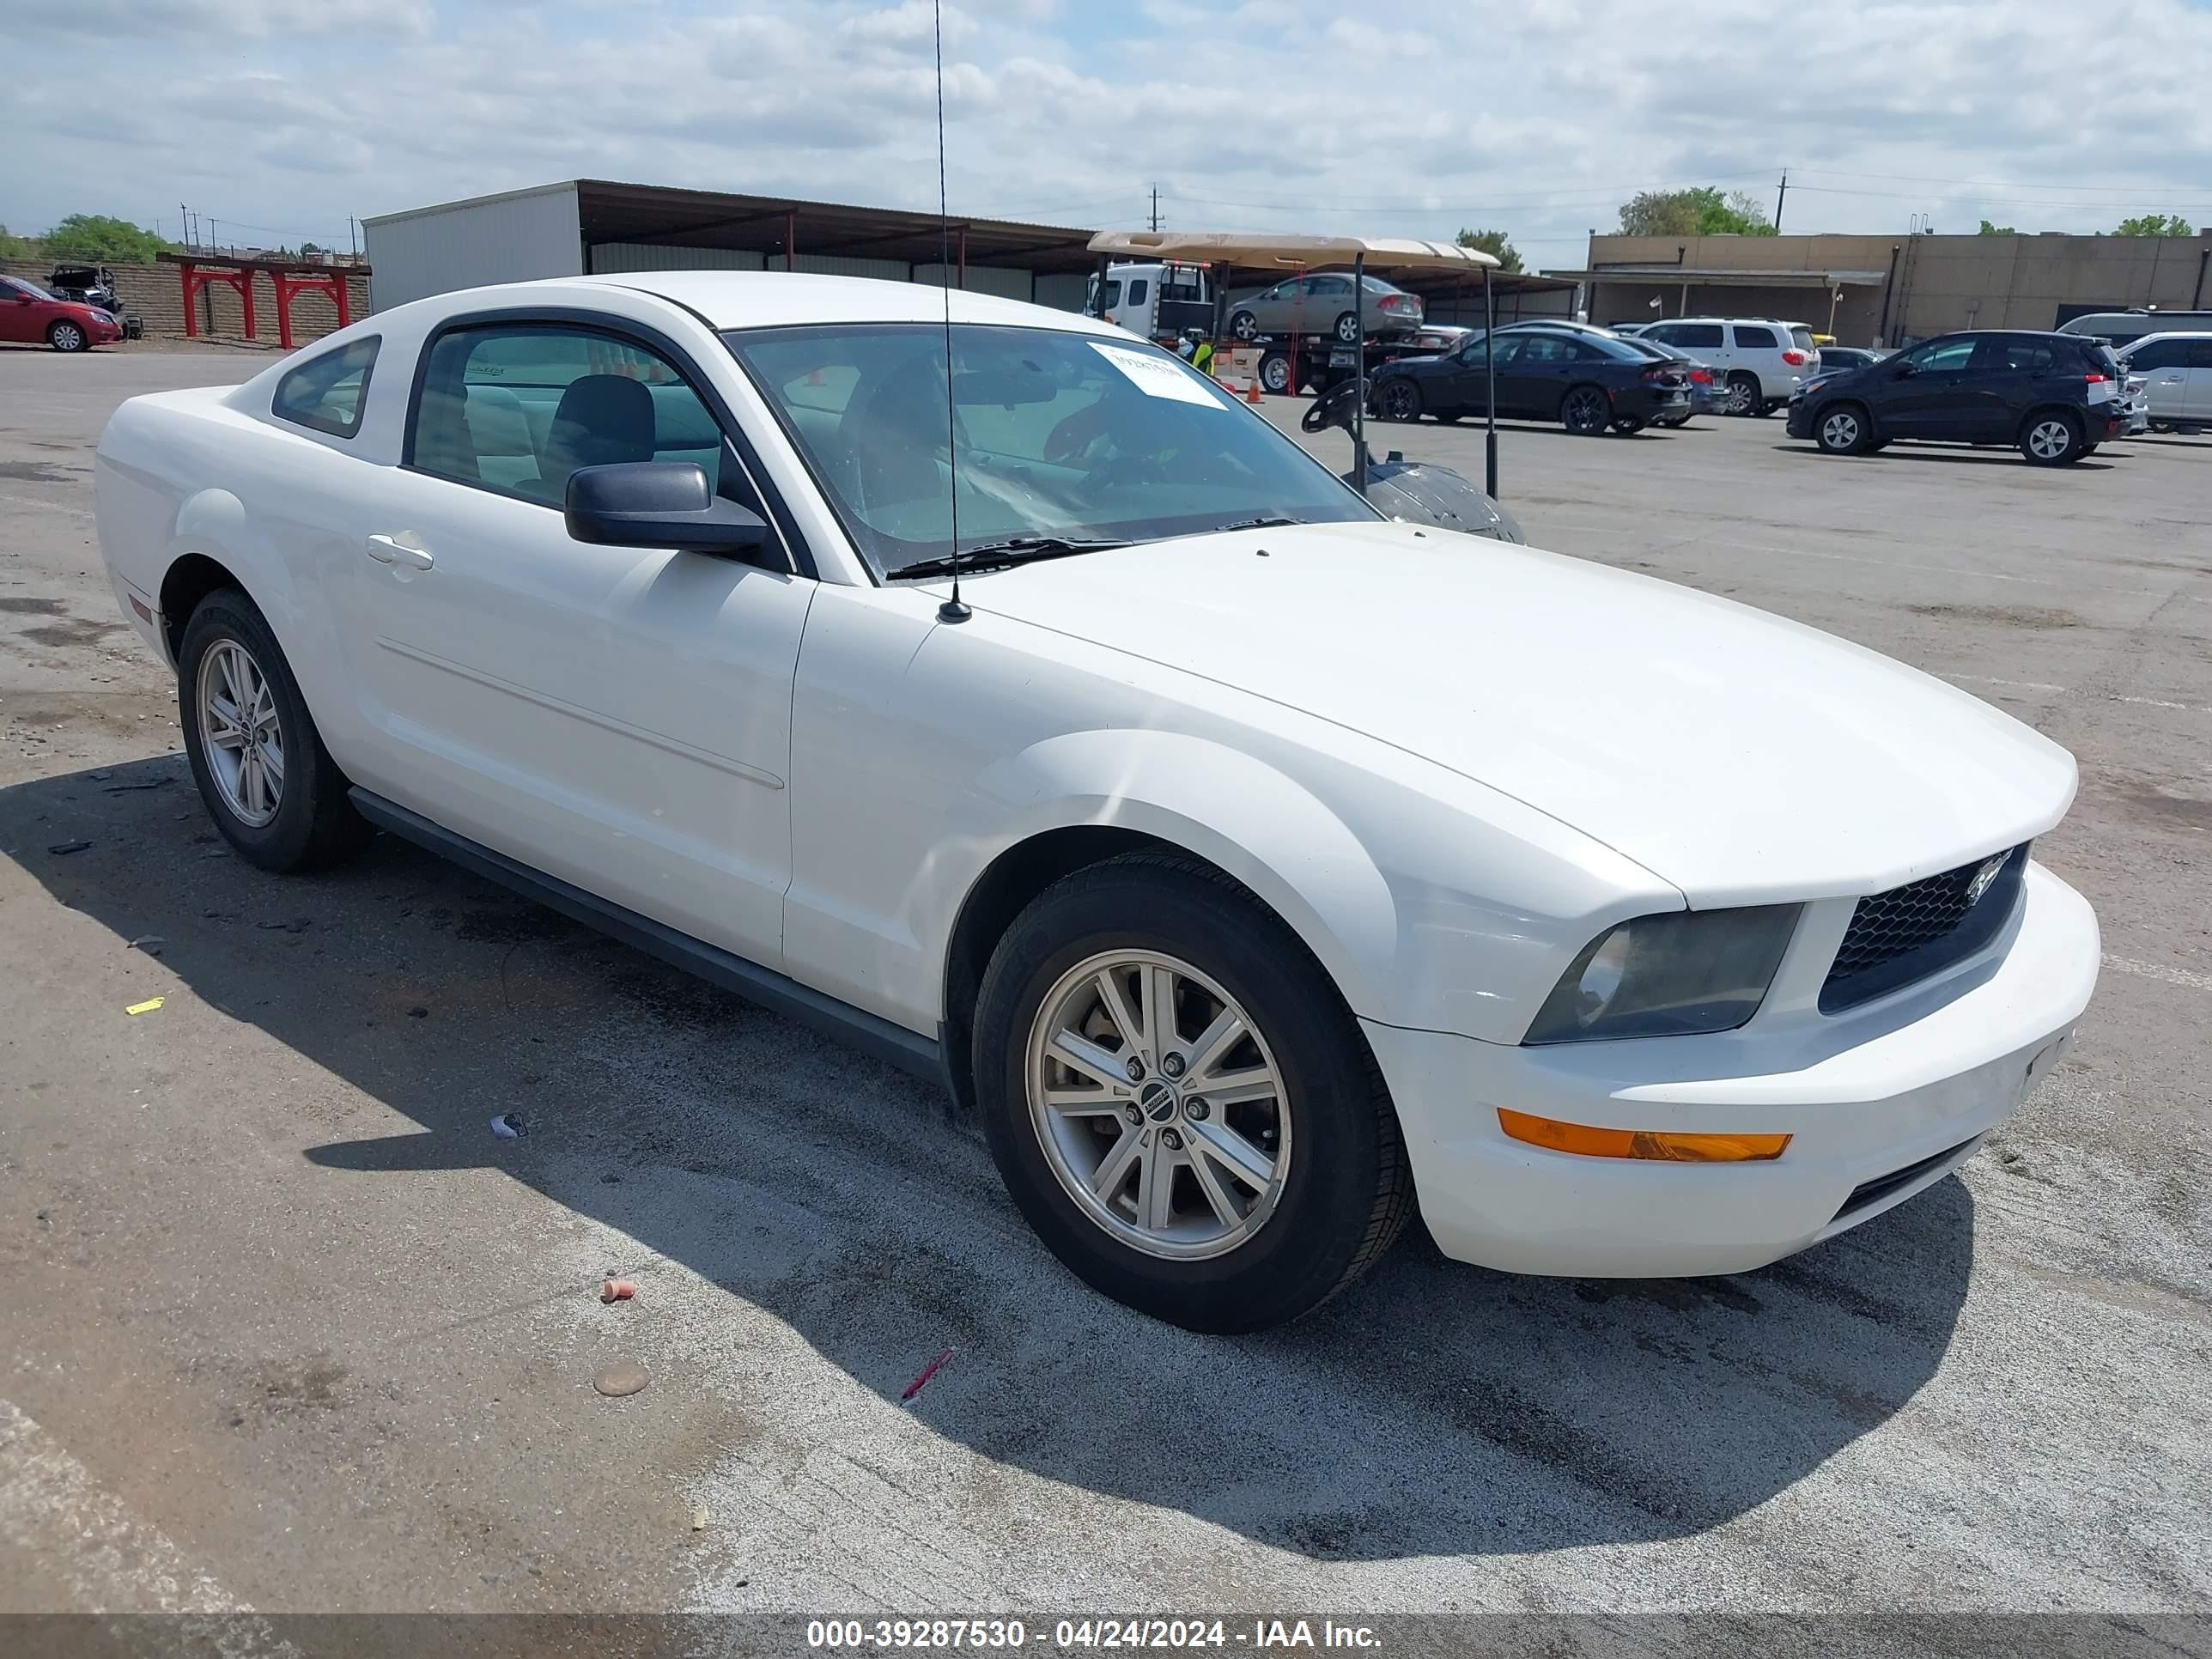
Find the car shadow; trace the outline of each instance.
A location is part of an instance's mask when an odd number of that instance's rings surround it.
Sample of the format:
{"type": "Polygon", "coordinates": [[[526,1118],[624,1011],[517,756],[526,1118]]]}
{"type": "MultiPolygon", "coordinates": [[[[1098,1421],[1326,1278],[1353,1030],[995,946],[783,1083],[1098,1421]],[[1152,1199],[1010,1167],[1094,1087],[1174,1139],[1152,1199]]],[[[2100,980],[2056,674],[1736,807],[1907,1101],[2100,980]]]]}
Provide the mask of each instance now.
{"type": "MultiPolygon", "coordinates": [[[[1977,446],[1946,444],[1937,441],[1898,441],[1876,454],[1829,455],[1808,441],[1786,441],[1771,446],[1777,453],[1815,459],[1832,465],[1839,461],[1875,464],[1896,461],[1959,465],[2007,465],[2026,468],[2032,465],[2010,447],[1990,446],[1987,451],[1977,446]]],[[[2090,471],[2110,470],[2111,460],[2085,458],[2053,471],[2090,471]]],[[[2113,459],[2129,459],[2124,453],[2114,454],[2113,459]]]]}
{"type": "Polygon", "coordinates": [[[317,878],[272,878],[235,860],[215,836],[177,756],[0,788],[0,846],[62,903],[128,941],[154,933],[185,993],[266,1035],[415,1124],[410,1132],[312,1146],[294,1177],[257,1174],[256,1203],[328,1202],[331,1175],[374,1188],[432,1171],[489,1166],[775,1316],[861,1384],[894,1401],[927,1355],[952,1346],[963,1355],[909,1408],[939,1436],[1000,1464],[1099,1493],[1170,1508],[1308,1558],[1364,1559],[1556,1550],[1675,1537],[1723,1526],[1771,1499],[1899,1411],[1942,1365],[1969,1285],[1975,1206],[1955,1177],[1854,1231],[1764,1271],[1711,1279],[1637,1282],[1515,1278],[1447,1262],[1418,1231],[1362,1283],[1297,1326],[1241,1340],[1197,1337],[1106,1303],[1066,1274],[1018,1221],[979,1138],[938,1093],[385,836],[347,867],[317,878]],[[495,1139],[489,1117],[524,1114],[526,1139],[495,1139]]]}

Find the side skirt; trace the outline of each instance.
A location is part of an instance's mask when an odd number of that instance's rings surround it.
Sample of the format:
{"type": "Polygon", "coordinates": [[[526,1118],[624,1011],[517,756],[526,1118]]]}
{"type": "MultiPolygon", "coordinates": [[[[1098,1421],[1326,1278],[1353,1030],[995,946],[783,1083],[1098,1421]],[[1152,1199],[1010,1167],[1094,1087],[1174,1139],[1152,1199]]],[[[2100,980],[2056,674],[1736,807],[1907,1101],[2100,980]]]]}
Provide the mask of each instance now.
{"type": "Polygon", "coordinates": [[[409,809],[356,787],[349,792],[355,807],[373,823],[640,951],[918,1077],[945,1085],[948,1079],[939,1042],[823,994],[786,976],[562,881],[445,829],[409,809]]]}

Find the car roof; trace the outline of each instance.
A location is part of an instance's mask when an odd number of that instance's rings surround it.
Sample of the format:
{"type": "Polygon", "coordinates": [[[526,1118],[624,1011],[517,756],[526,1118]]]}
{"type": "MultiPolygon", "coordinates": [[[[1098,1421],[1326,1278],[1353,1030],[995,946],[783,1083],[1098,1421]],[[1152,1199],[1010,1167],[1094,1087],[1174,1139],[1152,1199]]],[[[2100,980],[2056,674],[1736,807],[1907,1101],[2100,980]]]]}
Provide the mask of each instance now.
{"type": "MultiPolygon", "coordinates": [[[[941,322],[945,318],[949,290],[936,285],[880,279],[774,271],[676,270],[551,279],[550,283],[623,289],[655,295],[691,309],[718,330],[858,322],[941,322]]],[[[984,294],[950,289],[950,312],[953,322],[1054,328],[1127,338],[1127,331],[1070,312],[984,294]]],[[[523,297],[538,283],[503,286],[501,294],[523,297]]]]}
{"type": "MultiPolygon", "coordinates": [[[[2205,340],[2208,333],[2202,330],[2172,330],[2143,334],[2116,348],[2116,351],[2122,354],[2130,352],[2144,344],[2171,340],[2181,340],[2193,343],[2205,340]]],[[[2082,337],[2079,336],[2069,336],[2069,339],[2082,337]]]]}

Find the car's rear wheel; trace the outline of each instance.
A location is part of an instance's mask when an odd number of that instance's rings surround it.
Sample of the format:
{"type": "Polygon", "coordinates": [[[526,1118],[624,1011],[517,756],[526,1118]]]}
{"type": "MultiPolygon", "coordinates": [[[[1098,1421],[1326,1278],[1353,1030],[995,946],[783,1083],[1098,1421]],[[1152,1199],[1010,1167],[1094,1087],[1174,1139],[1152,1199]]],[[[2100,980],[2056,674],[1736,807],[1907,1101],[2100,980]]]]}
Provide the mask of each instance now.
{"type": "Polygon", "coordinates": [[[241,592],[225,588],[204,598],[186,624],[179,650],[179,702],[186,753],[198,787],[220,831],[241,857],[266,870],[286,872],[326,866],[358,848],[371,833],[347,797],[347,782],[319,738],[288,663],[261,614],[241,592]]]}
{"type": "Polygon", "coordinates": [[[1410,380],[1398,379],[1386,381],[1377,393],[1376,407],[1382,418],[1394,422],[1413,422],[1419,419],[1422,412],[1422,398],[1418,386],[1410,380]]]}
{"type": "Polygon", "coordinates": [[[57,351],[66,353],[76,352],[87,349],[88,338],[82,328],[75,322],[64,319],[52,323],[47,331],[47,342],[57,351]]]}
{"type": "Polygon", "coordinates": [[[2084,452],[2084,435],[2080,421],[2067,410],[2042,410],[2031,415],[2022,426],[2018,445],[2025,459],[2033,465],[2063,465],[2078,460],[2084,452]]]}
{"type": "Polygon", "coordinates": [[[1865,453],[1869,447],[1872,433],[1865,413],[1857,404],[1840,404],[1821,413],[1814,433],[1818,447],[1826,453],[1837,455],[1850,455],[1865,453]]]}
{"type": "Polygon", "coordinates": [[[1762,391],[1756,376],[1747,373],[1739,372],[1729,376],[1727,384],[1726,411],[1732,416],[1748,416],[1761,412],[1763,403],[1762,391]]]}
{"type": "Polygon", "coordinates": [[[1601,435],[1612,423],[1610,402],[1601,387],[1585,385],[1571,388],[1562,401],[1561,419],[1567,430],[1577,435],[1601,435]]]}
{"type": "Polygon", "coordinates": [[[1196,1331],[1258,1329],[1299,1316],[1352,1281],[1382,1255],[1412,1210],[1412,1189],[1394,1113],[1356,1024],[1317,963],[1285,927],[1234,881],[1178,855],[1146,854],[1118,858],[1059,881],[1025,908],[996,949],[978,997],[975,1085],[992,1152],[1014,1201],[1060,1260],[1099,1291],[1152,1316],[1196,1331]]]}
{"type": "Polygon", "coordinates": [[[1292,368],[1288,354],[1279,350],[1269,350],[1261,356],[1258,372],[1262,388],[1269,393],[1279,395],[1286,392],[1290,388],[1292,368]]]}
{"type": "Polygon", "coordinates": [[[1333,331],[1336,340],[1345,343],[1357,343],[1361,338],[1360,319],[1356,313],[1347,311],[1336,319],[1333,331]]]}

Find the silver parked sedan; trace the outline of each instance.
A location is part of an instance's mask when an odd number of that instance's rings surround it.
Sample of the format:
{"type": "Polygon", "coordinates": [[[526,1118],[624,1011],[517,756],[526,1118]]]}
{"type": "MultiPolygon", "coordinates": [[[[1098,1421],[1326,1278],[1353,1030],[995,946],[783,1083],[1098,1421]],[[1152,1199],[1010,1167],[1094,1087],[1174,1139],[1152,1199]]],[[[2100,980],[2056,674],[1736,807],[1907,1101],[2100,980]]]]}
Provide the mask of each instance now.
{"type": "Polygon", "coordinates": [[[1351,343],[1367,335],[1397,332],[1420,327],[1425,317],[1421,300],[1373,276],[1364,277],[1364,301],[1357,313],[1353,307],[1353,276],[1346,272],[1320,272],[1287,279],[1270,289],[1237,301],[1231,311],[1230,331],[1240,341],[1261,336],[1324,335],[1351,343]]]}

